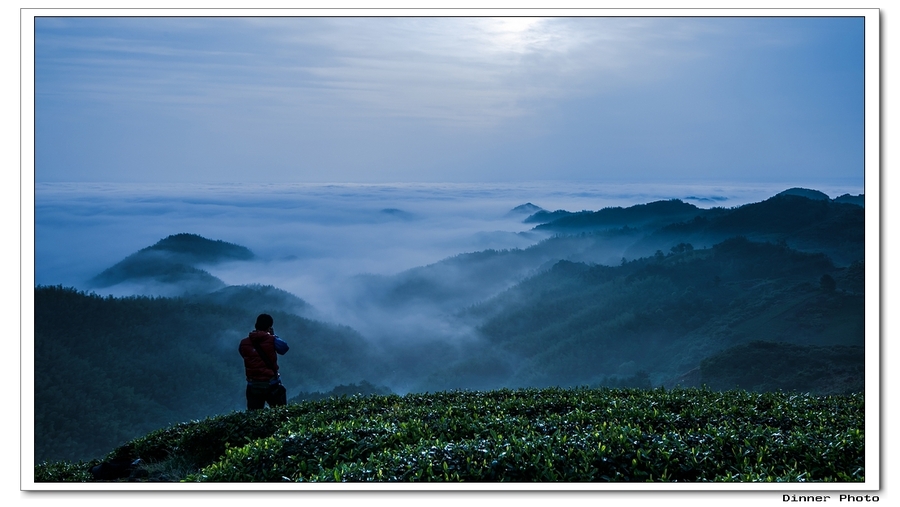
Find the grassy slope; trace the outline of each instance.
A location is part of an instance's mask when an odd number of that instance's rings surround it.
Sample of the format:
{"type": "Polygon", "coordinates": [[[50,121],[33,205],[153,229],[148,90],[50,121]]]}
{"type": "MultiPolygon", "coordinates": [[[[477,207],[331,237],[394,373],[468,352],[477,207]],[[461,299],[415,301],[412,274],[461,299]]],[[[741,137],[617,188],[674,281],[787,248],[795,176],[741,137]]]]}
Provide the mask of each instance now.
{"type": "MultiPolygon", "coordinates": [[[[159,430],[116,449],[107,459],[144,460],[143,470],[133,480],[174,480],[223,482],[306,481],[614,481],[694,482],[699,481],[864,481],[864,395],[816,396],[779,393],[719,392],[695,389],[527,389],[334,398],[248,413],[239,412],[159,430]]],[[[95,462],[41,464],[35,467],[35,481],[91,481],[88,470],[95,462]]]]}

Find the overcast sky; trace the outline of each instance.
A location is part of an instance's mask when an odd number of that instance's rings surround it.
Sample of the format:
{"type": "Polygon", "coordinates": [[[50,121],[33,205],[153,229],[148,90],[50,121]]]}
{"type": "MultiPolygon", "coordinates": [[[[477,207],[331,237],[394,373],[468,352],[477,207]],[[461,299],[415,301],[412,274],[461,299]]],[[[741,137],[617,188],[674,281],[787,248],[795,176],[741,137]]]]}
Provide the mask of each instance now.
{"type": "Polygon", "coordinates": [[[115,18],[50,18],[35,20],[35,181],[182,182],[384,182],[501,182],[554,180],[623,183],[782,182],[813,187],[830,184],[863,187],[863,18],[115,18]]]}

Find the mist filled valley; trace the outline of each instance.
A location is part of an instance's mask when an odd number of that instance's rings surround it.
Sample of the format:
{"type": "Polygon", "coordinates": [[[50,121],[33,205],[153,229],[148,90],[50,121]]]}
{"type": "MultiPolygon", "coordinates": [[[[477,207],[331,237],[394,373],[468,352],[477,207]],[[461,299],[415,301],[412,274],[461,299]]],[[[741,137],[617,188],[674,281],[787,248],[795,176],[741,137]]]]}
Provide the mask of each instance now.
{"type": "Polygon", "coordinates": [[[35,460],[94,458],[129,439],[164,426],[245,408],[243,366],[237,347],[261,312],[273,315],[275,331],[292,349],[278,360],[289,401],[315,399],[334,394],[412,393],[530,387],[693,387],[842,394],[864,391],[865,239],[863,196],[833,189],[718,187],[633,187],[437,185],[334,185],[165,188],[42,184],[35,191],[35,460]]]}

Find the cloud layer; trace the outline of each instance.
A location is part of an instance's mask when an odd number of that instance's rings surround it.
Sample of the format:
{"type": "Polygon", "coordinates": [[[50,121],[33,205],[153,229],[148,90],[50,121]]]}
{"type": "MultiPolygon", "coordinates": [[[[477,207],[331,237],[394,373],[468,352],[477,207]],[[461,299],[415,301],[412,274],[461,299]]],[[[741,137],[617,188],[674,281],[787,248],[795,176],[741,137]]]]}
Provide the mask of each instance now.
{"type": "Polygon", "coordinates": [[[862,18],[405,18],[47,18],[36,19],[35,59],[36,181],[250,182],[437,182],[565,180],[633,182],[774,181],[815,178],[819,184],[856,184],[862,181],[862,18]]]}
{"type": "MultiPolygon", "coordinates": [[[[526,183],[505,185],[432,184],[365,185],[159,185],[95,184],[38,184],[36,188],[35,221],[35,283],[83,287],[88,279],[134,252],[172,234],[188,232],[249,247],[261,260],[257,263],[238,263],[209,269],[229,284],[270,283],[327,308],[336,305],[332,289],[357,274],[391,275],[458,254],[488,249],[525,248],[541,239],[520,216],[509,216],[509,210],[528,201],[548,210],[594,210],[610,206],[625,206],[676,197],[702,206],[734,206],[767,198],[785,188],[775,185],[734,186],[606,185],[526,183]]],[[[843,193],[862,193],[862,188],[821,188],[833,197],[843,193]]]]}

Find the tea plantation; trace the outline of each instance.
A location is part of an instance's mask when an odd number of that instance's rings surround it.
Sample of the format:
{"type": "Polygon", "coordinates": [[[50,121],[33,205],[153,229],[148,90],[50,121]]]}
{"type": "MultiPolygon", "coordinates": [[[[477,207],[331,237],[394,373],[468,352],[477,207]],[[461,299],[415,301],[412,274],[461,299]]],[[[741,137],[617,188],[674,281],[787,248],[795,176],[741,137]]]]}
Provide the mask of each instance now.
{"type": "Polygon", "coordinates": [[[714,391],[707,389],[547,389],[455,391],[420,394],[331,398],[253,412],[236,412],[159,430],[120,446],[103,459],[86,462],[43,463],[35,466],[35,481],[94,481],[89,469],[103,461],[140,462],[124,481],[242,482],[363,481],[560,481],[747,482],[864,481],[864,395],[816,396],[782,392],[714,391]]]}

